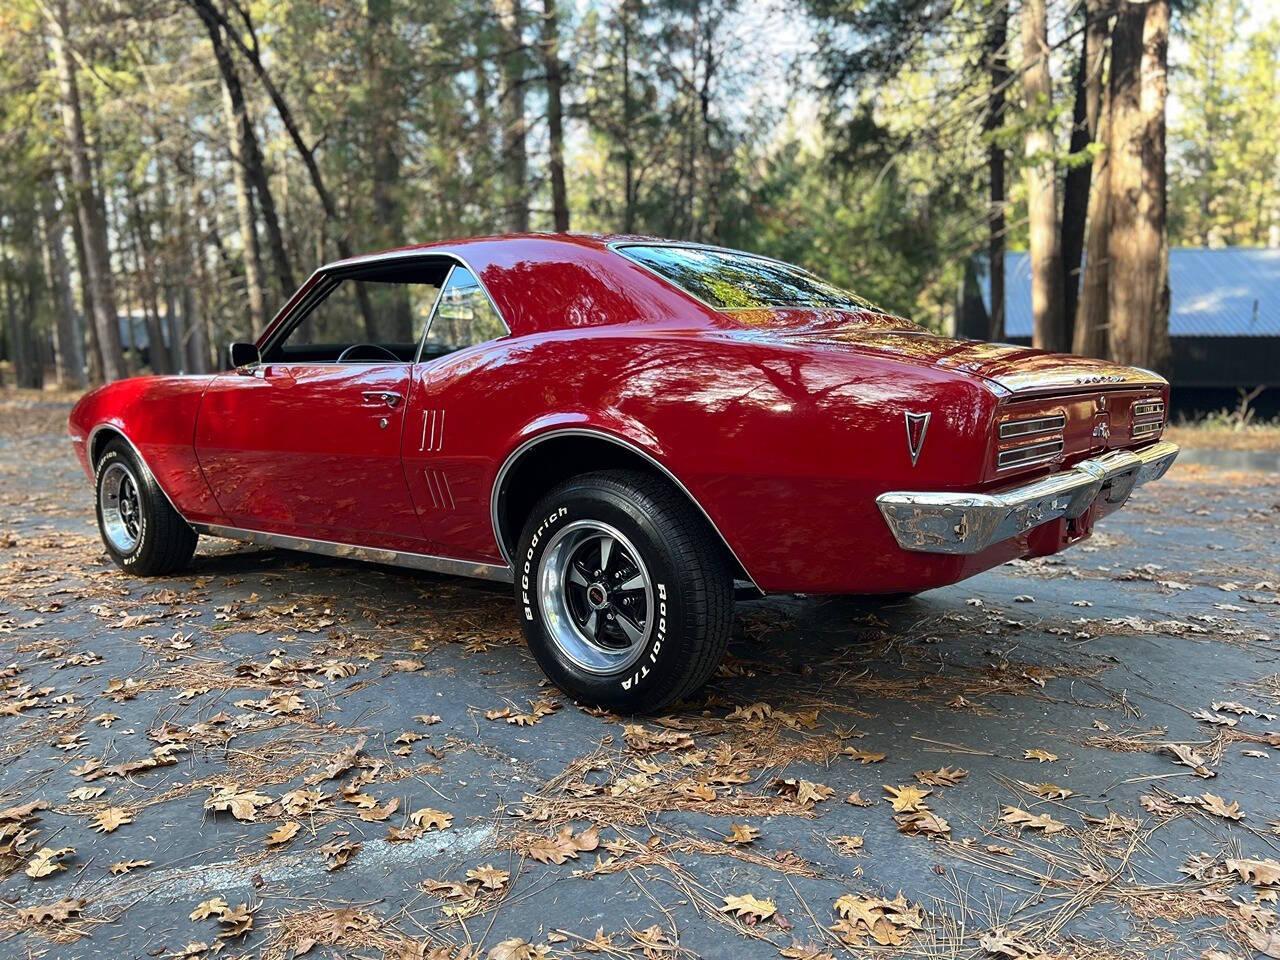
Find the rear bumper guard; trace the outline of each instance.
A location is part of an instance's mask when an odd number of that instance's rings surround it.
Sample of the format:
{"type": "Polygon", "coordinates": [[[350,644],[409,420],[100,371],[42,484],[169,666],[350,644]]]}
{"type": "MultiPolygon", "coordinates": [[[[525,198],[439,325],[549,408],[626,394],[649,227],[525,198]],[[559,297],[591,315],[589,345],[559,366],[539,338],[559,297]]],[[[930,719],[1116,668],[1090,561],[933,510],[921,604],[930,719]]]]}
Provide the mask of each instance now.
{"type": "Polygon", "coordinates": [[[909,551],[969,555],[1019,535],[1035,527],[1063,517],[1070,519],[1079,518],[1100,497],[1113,506],[1123,504],[1136,486],[1161,478],[1179,453],[1178,445],[1164,440],[1142,449],[1111,451],[1034,482],[995,493],[931,492],[885,492],[875,501],[900,547],[909,551]]]}

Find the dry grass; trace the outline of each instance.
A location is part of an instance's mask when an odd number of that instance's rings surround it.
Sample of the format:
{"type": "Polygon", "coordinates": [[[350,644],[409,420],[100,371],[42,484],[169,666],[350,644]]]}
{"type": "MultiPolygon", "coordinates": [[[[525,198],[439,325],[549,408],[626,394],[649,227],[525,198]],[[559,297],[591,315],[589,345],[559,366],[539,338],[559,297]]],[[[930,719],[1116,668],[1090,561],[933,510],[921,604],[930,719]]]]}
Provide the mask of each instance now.
{"type": "Polygon", "coordinates": [[[1239,428],[1216,424],[1201,423],[1197,424],[1181,424],[1169,427],[1164,433],[1163,438],[1174,442],[1187,449],[1238,450],[1243,451],[1280,451],[1280,423],[1253,424],[1239,428]]]}

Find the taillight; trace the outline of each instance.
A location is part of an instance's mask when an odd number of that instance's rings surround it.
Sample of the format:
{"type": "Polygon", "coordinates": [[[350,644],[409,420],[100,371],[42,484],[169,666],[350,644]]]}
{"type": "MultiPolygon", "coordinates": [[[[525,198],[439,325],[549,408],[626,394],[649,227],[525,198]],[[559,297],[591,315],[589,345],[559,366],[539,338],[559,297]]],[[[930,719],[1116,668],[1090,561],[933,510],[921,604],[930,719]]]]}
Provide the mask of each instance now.
{"type": "Polygon", "coordinates": [[[1164,425],[1165,415],[1165,402],[1159,398],[1140,401],[1134,404],[1132,411],[1132,422],[1130,434],[1132,439],[1144,439],[1158,436],[1161,432],[1164,425]]]}
{"type": "Polygon", "coordinates": [[[999,449],[997,455],[997,470],[1008,470],[1027,467],[1053,460],[1061,455],[1064,449],[1063,435],[1066,423],[1065,413],[1039,413],[1033,416],[1007,420],[998,426],[999,449]]]}

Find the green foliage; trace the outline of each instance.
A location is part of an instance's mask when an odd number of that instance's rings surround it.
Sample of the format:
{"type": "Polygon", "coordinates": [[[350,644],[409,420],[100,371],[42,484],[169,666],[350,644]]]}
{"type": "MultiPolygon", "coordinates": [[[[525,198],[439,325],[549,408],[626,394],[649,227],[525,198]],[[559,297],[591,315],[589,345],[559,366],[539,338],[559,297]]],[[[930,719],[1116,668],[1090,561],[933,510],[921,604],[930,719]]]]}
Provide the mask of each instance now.
{"type": "Polygon", "coordinates": [[[1244,28],[1251,14],[1246,0],[1226,0],[1201,6],[1189,15],[1185,25],[1186,61],[1172,76],[1177,108],[1171,119],[1170,180],[1170,230],[1172,242],[1193,245],[1263,245],[1273,236],[1280,241],[1280,77],[1280,17],[1274,16],[1251,33],[1244,28]]]}
{"type": "MultiPolygon", "coordinates": [[[[565,100],[567,181],[573,230],[632,231],[732,245],[794,261],[889,309],[938,328],[947,325],[966,259],[986,247],[987,149],[993,142],[1007,152],[1009,246],[1025,242],[1021,142],[1031,123],[1054,130],[1058,174],[1093,160],[1097,147],[1066,154],[1076,40],[1064,38],[1053,54],[1054,106],[1021,104],[1016,81],[999,128],[981,129],[989,78],[988,25],[999,0],[778,0],[774,5],[727,0],[588,0],[557,5],[565,100]]],[[[504,87],[519,77],[527,103],[530,219],[535,229],[551,228],[545,81],[539,43],[543,0],[523,0],[522,26],[514,28],[498,14],[511,0],[214,0],[243,42],[258,48],[339,210],[327,217],[302,158],[248,58],[232,46],[292,270],[300,276],[339,253],[340,240],[355,251],[503,230],[512,194],[504,151],[504,87]]],[[[111,4],[69,4],[70,31],[100,198],[106,211],[120,312],[181,312],[211,347],[247,332],[248,258],[261,256],[268,315],[284,297],[268,261],[261,198],[251,198],[258,235],[250,245],[241,234],[222,81],[206,31],[189,1],[118,0],[111,4]]],[[[1223,0],[1184,15],[1185,64],[1172,75],[1178,107],[1170,116],[1172,242],[1262,243],[1280,227],[1280,20],[1265,24],[1244,0],[1223,0]]],[[[55,304],[34,225],[45,201],[70,212],[59,89],[47,56],[48,0],[11,0],[0,6],[0,250],[9,287],[35,297],[35,322],[47,328],[55,304]]],[[[1056,6],[1052,36],[1060,38],[1079,23],[1079,9],[1056,6]]],[[[1010,4],[1010,59],[1018,61],[1017,4],[1010,4]]],[[[76,301],[82,284],[71,249],[76,301]]]]}

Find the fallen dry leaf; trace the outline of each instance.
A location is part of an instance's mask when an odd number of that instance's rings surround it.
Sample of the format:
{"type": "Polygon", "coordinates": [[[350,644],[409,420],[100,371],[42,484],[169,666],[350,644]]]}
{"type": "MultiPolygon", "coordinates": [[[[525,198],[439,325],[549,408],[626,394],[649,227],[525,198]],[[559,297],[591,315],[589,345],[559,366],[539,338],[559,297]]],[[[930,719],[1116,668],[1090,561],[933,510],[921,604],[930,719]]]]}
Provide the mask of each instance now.
{"type": "Polygon", "coordinates": [[[882,787],[888,795],[887,799],[892,805],[895,812],[915,812],[928,807],[923,804],[924,799],[933,792],[927,788],[923,790],[912,785],[901,785],[893,787],[886,784],[882,787]]]}
{"type": "Polygon", "coordinates": [[[453,818],[452,814],[430,808],[422,808],[411,813],[409,819],[416,826],[427,830],[431,829],[444,830],[450,826],[453,818]]]}
{"type": "Polygon", "coordinates": [[[58,848],[42,847],[33,854],[24,871],[26,875],[34,879],[38,879],[49,875],[59,870],[65,869],[65,865],[59,862],[62,858],[75,853],[75,849],[70,847],[58,848]]]}
{"type": "Polygon", "coordinates": [[[364,844],[357,842],[347,842],[335,840],[320,846],[315,849],[329,861],[326,867],[327,872],[336,871],[347,864],[362,848],[364,844]]]}
{"type": "Polygon", "coordinates": [[[950,837],[950,827],[947,821],[930,810],[925,809],[897,814],[894,818],[898,825],[899,832],[910,834],[916,834],[947,839],[950,837]]]}
{"type": "Polygon", "coordinates": [[[1241,820],[1245,818],[1245,814],[1240,811],[1238,801],[1227,804],[1223,797],[1205,792],[1200,799],[1199,806],[1210,814],[1230,820],[1241,820]]]}
{"type": "Polygon", "coordinates": [[[484,889],[491,890],[501,890],[507,883],[510,876],[509,871],[498,869],[491,865],[484,865],[478,868],[467,870],[466,877],[479,882],[484,889]]]}
{"type": "Polygon", "coordinates": [[[1004,806],[1001,822],[1022,828],[1043,830],[1045,834],[1053,834],[1066,829],[1066,824],[1055,820],[1048,814],[1034,815],[1028,812],[1012,806],[1004,806]]]}
{"type": "Polygon", "coordinates": [[[1208,769],[1206,765],[1207,761],[1201,756],[1189,745],[1174,743],[1164,745],[1164,749],[1175,757],[1176,761],[1193,769],[1197,775],[1206,778],[1216,777],[1216,772],[1208,769]]]}
{"type": "Polygon", "coordinates": [[[242,936],[253,929],[253,915],[256,911],[257,907],[250,908],[247,904],[243,903],[236,907],[223,910],[219,916],[219,920],[223,927],[218,937],[225,939],[233,939],[242,936]]]}
{"type": "Polygon", "coordinates": [[[561,864],[570,859],[577,859],[579,852],[595,851],[599,844],[599,829],[593,826],[575,837],[570,826],[566,825],[554,837],[536,837],[526,845],[525,852],[531,857],[539,862],[561,864]]]}
{"type": "Polygon", "coordinates": [[[223,897],[219,896],[202,902],[189,914],[190,921],[200,921],[213,916],[219,916],[229,908],[227,902],[223,897]]]}
{"type": "Polygon", "coordinates": [[[771,784],[781,795],[794,798],[802,805],[807,806],[820,802],[834,795],[834,790],[826,785],[802,779],[789,778],[785,779],[775,779],[771,784]]]}
{"type": "Polygon", "coordinates": [[[1024,753],[1024,759],[1035,760],[1042,762],[1054,762],[1058,760],[1058,756],[1045,750],[1038,748],[1026,749],[1024,753]]]}
{"type": "Polygon", "coordinates": [[[1034,784],[1018,781],[1029,792],[1042,799],[1057,800],[1064,800],[1074,795],[1074,791],[1050,782],[1045,782],[1034,784]]]}
{"type": "Polygon", "coordinates": [[[930,786],[955,786],[968,776],[968,772],[962,769],[944,766],[935,771],[931,770],[920,771],[915,774],[916,779],[923,784],[930,786]]]}
{"type": "Polygon", "coordinates": [[[38,925],[63,922],[77,916],[86,904],[87,900],[66,898],[51,904],[17,910],[18,918],[25,923],[38,925]]]}
{"type": "Polygon", "coordinates": [[[112,874],[117,876],[127,874],[133,870],[151,866],[154,861],[147,859],[142,859],[138,860],[131,860],[118,862],[111,865],[110,870],[112,874]]]}
{"type": "Polygon", "coordinates": [[[739,896],[726,896],[724,906],[720,908],[721,912],[730,913],[738,917],[747,919],[751,921],[765,921],[776,913],[776,903],[771,900],[761,900],[750,894],[739,896]]]}
{"type": "Polygon", "coordinates": [[[122,808],[108,807],[97,814],[93,821],[95,831],[105,833],[113,832],[121,826],[132,822],[133,818],[122,808]]]}
{"type": "Polygon", "coordinates": [[[301,828],[301,824],[296,821],[289,821],[277,827],[269,833],[265,842],[267,847],[277,846],[285,844],[289,841],[298,833],[301,828]]]}
{"type": "Polygon", "coordinates": [[[852,747],[845,747],[841,752],[855,760],[860,761],[863,765],[881,762],[886,758],[886,754],[866,751],[852,747]]]}
{"type": "Polygon", "coordinates": [[[270,796],[248,789],[243,790],[237,785],[232,785],[215,787],[211,796],[205,801],[204,809],[216,811],[229,811],[235,819],[242,821],[255,821],[258,809],[272,802],[270,796]]]}
{"type": "Polygon", "coordinates": [[[1250,883],[1256,886],[1269,886],[1280,885],[1280,863],[1273,860],[1243,859],[1227,859],[1225,863],[1227,869],[1238,873],[1242,882],[1250,883]]]}

